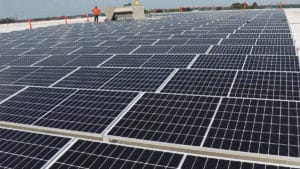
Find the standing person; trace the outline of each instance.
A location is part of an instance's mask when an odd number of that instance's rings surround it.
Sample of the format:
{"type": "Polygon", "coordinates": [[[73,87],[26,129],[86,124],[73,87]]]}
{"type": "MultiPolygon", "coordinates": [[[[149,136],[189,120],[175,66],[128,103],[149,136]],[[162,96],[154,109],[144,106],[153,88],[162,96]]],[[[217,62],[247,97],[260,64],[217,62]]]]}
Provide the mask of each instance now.
{"type": "Polygon", "coordinates": [[[94,22],[97,22],[98,24],[98,17],[100,13],[100,11],[96,5],[93,10],[92,9],[94,16],[94,22]]]}

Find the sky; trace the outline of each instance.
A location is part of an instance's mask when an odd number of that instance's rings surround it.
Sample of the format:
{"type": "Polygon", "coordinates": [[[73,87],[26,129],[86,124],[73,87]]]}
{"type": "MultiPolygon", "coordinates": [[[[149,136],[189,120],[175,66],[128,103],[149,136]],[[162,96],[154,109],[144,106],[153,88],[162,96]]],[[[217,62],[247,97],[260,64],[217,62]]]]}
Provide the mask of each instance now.
{"type": "MultiPolygon", "coordinates": [[[[0,0],[0,18],[11,18],[24,19],[46,17],[54,16],[75,15],[83,14],[87,13],[91,13],[91,9],[96,5],[101,9],[108,7],[119,6],[129,2],[133,3],[134,0],[0,0]]],[[[180,6],[189,7],[196,7],[211,6],[213,3],[216,6],[229,6],[235,2],[246,2],[252,4],[254,0],[190,0],[140,0],[142,5],[144,5],[146,9],[161,8],[176,8],[180,6]]],[[[255,0],[259,4],[278,4],[280,0],[255,0]]],[[[282,0],[283,3],[296,3],[300,4],[300,0],[282,0]]]]}

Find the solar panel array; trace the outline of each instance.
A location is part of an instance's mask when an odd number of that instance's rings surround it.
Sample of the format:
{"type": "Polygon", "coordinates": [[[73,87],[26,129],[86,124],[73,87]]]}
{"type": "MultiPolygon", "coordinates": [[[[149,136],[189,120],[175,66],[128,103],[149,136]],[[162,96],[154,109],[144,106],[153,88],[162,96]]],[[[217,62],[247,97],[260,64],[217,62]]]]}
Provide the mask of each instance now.
{"type": "Polygon", "coordinates": [[[250,10],[243,11],[199,12],[180,14],[158,14],[160,19],[125,22],[109,22],[98,24],[76,24],[56,26],[31,30],[0,34],[0,127],[0,168],[80,168],[196,168],[209,169],[238,168],[242,169],[251,168],[292,168],[293,164],[287,165],[276,162],[266,163],[272,158],[295,162],[300,156],[300,132],[299,128],[300,116],[300,66],[287,20],[284,12],[277,10],[250,10]],[[259,162],[243,160],[238,155],[249,157],[258,156],[263,159],[259,162]],[[201,156],[201,152],[216,152],[219,157],[201,156]],[[88,134],[105,141],[99,142],[85,139],[88,134]],[[235,156],[237,159],[223,159],[224,154],[235,156]],[[146,145],[162,147],[160,149],[152,149],[142,146],[146,145]],[[10,129],[23,127],[27,131],[10,129]],[[192,154],[185,152],[191,150],[199,154],[192,154]],[[110,143],[116,141],[130,145],[110,143]],[[69,132],[69,136],[61,136],[69,132]],[[50,131],[60,136],[52,135],[50,131]],[[174,152],[170,148],[179,150],[174,152]]]}

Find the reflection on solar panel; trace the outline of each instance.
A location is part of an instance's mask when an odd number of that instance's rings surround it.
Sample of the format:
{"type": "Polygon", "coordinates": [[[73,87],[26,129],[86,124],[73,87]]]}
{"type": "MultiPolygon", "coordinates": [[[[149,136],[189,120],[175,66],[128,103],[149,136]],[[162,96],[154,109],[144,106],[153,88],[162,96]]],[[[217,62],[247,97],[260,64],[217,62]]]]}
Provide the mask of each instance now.
{"type": "Polygon", "coordinates": [[[53,86],[58,87],[64,87],[77,88],[96,89],[100,88],[103,85],[110,79],[116,75],[116,74],[122,70],[123,69],[111,68],[81,68],[70,75],[55,85],[53,86]]]}
{"type": "Polygon", "coordinates": [[[200,55],[198,59],[196,61],[192,66],[192,68],[213,69],[242,69],[244,63],[246,58],[246,55],[200,55]]]}
{"type": "Polygon", "coordinates": [[[113,121],[130,102],[137,94],[135,93],[123,92],[101,91],[87,91],[83,90],[77,92],[74,94],[37,122],[36,125],[47,127],[80,131],[95,133],[100,133],[113,121]]]}
{"type": "Polygon", "coordinates": [[[209,70],[190,70],[186,69],[186,70],[183,69],[178,71],[175,75],[163,89],[162,92],[171,93],[193,94],[202,95],[207,95],[224,96],[228,95],[229,90],[233,81],[234,77],[236,73],[235,71],[231,71],[209,70]]]}
{"type": "Polygon", "coordinates": [[[88,141],[79,140],[60,158],[59,158],[57,162],[51,166],[51,169],[77,168],[103,169],[111,168],[130,169],[152,168],[163,169],[161,168],[170,169],[175,169],[178,167],[183,155],[166,152],[157,151],[144,149],[121,146],[110,144],[100,143],[88,141]]]}
{"type": "Polygon", "coordinates": [[[300,73],[276,72],[261,72],[243,71],[238,73],[238,75],[231,92],[230,96],[236,97],[257,98],[279,99],[288,100],[300,100],[300,73]]]}
{"type": "Polygon", "coordinates": [[[31,88],[31,87],[18,94],[0,105],[0,120],[3,121],[19,123],[26,124],[31,124],[47,113],[49,111],[66,98],[74,91],[72,90],[62,89],[40,88],[31,88]]]}
{"type": "Polygon", "coordinates": [[[297,121],[299,121],[300,105],[298,102],[274,101],[262,100],[240,99],[228,98],[224,98],[214,120],[206,140],[204,146],[209,147],[248,152],[286,156],[299,157],[300,148],[299,147],[300,133],[297,126],[297,121]]]}
{"type": "Polygon", "coordinates": [[[17,168],[15,169],[28,168],[37,169],[42,168],[67,142],[71,139],[60,137],[33,133],[7,129],[0,128],[0,146],[1,144],[0,153],[0,168],[17,168]]]}
{"type": "Polygon", "coordinates": [[[108,83],[103,86],[102,89],[117,90],[141,91],[153,91],[157,90],[164,81],[170,74],[173,71],[170,69],[125,69],[122,71],[108,82],[108,83]]]}
{"type": "Polygon", "coordinates": [[[260,164],[248,162],[243,162],[231,160],[217,159],[215,158],[199,157],[188,155],[190,156],[187,156],[182,167],[182,169],[293,169],[289,167],[278,166],[267,164],[260,164]]]}

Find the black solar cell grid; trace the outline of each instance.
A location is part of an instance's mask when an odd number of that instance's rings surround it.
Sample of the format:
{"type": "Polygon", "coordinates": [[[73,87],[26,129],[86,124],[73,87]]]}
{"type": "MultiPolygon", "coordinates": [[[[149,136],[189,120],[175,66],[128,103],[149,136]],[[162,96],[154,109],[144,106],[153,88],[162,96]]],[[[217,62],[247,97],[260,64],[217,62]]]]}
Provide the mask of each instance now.
{"type": "MultiPolygon", "coordinates": [[[[226,38],[228,34],[225,34],[220,33],[216,34],[210,34],[200,35],[197,37],[198,39],[213,38],[221,38],[219,39],[224,38],[226,38]]],[[[195,38],[194,36],[193,38],[195,38]]]]}
{"type": "Polygon", "coordinates": [[[221,43],[221,45],[255,45],[256,43],[256,39],[223,39],[221,43]]]}
{"type": "Polygon", "coordinates": [[[167,53],[177,53],[188,54],[186,53],[191,54],[197,54],[204,53],[208,50],[209,46],[175,46],[167,53]]]}
{"type": "Polygon", "coordinates": [[[117,145],[95,142],[79,140],[61,157],[51,167],[51,169],[79,168],[102,169],[112,168],[125,169],[139,169],[143,168],[168,169],[175,169],[178,167],[183,155],[166,152],[150,150],[145,149],[128,147],[117,145]]]}
{"type": "Polygon", "coordinates": [[[244,67],[244,70],[263,70],[286,71],[300,71],[299,60],[300,59],[296,56],[271,56],[273,55],[268,56],[250,55],[247,58],[247,60],[244,67]]]}
{"type": "Polygon", "coordinates": [[[291,38],[291,35],[289,34],[261,34],[260,37],[262,39],[269,39],[273,38],[278,39],[286,39],[284,38],[289,39],[291,38]]]}
{"type": "Polygon", "coordinates": [[[244,63],[246,58],[246,55],[200,55],[198,59],[196,61],[192,66],[192,68],[211,69],[242,69],[244,63]]]}
{"type": "Polygon", "coordinates": [[[173,35],[171,39],[188,39],[197,38],[197,36],[193,35],[174,35],[174,37],[173,35]]]}
{"type": "Polygon", "coordinates": [[[63,147],[70,139],[61,137],[46,135],[14,130],[0,128],[0,168],[10,168],[19,169],[23,168],[40,169],[63,147]]]}
{"type": "Polygon", "coordinates": [[[44,60],[41,61],[34,65],[35,66],[62,66],[67,63],[71,61],[80,55],[53,55],[49,57],[44,60]]]}
{"type": "Polygon", "coordinates": [[[261,34],[256,34],[253,33],[249,34],[232,34],[228,37],[230,38],[245,39],[255,39],[259,38],[259,35],[261,34]]]}
{"type": "Polygon", "coordinates": [[[219,44],[217,43],[221,40],[219,39],[189,39],[186,43],[186,45],[210,45],[219,44]]]}
{"type": "Polygon", "coordinates": [[[228,160],[212,158],[203,157],[199,157],[188,155],[185,160],[182,167],[180,168],[185,169],[293,169],[289,167],[277,166],[276,166],[268,164],[261,164],[250,162],[244,162],[232,160],[228,160]]]}
{"type": "Polygon", "coordinates": [[[103,85],[107,82],[119,72],[123,69],[113,68],[81,68],[70,75],[55,85],[55,87],[59,87],[76,88],[96,89],[100,88],[103,85]]]}
{"type": "Polygon", "coordinates": [[[254,46],[251,54],[264,55],[296,55],[295,47],[293,46],[254,46]]]}
{"type": "Polygon", "coordinates": [[[300,155],[300,146],[299,142],[300,138],[300,133],[297,126],[298,126],[297,121],[299,121],[300,106],[299,102],[272,101],[268,100],[239,99],[231,98],[224,98],[215,117],[215,118],[207,136],[204,146],[214,148],[238,151],[284,156],[299,157],[300,155]]]}
{"type": "Polygon", "coordinates": [[[0,120],[3,121],[18,123],[27,124],[31,124],[38,119],[44,115],[62,101],[70,95],[70,94],[75,91],[71,90],[62,89],[40,88],[33,88],[31,87],[11,98],[0,105],[0,120]]]}
{"type": "Polygon", "coordinates": [[[215,53],[224,54],[240,54],[238,55],[245,54],[250,54],[252,47],[253,46],[241,46],[235,45],[237,46],[215,46],[211,49],[209,53],[217,54],[215,53]]]}
{"type": "Polygon", "coordinates": [[[185,39],[163,39],[165,40],[160,40],[156,43],[154,44],[157,45],[183,45],[188,41],[185,39]]]}
{"type": "Polygon", "coordinates": [[[11,84],[22,85],[41,86],[48,86],[55,82],[69,73],[76,68],[71,68],[53,67],[43,67],[30,74],[27,75],[18,80],[11,84]]]}
{"type": "Polygon", "coordinates": [[[294,44],[293,40],[291,39],[257,39],[257,45],[275,45],[282,46],[286,45],[289,46],[293,46],[294,44]]]}
{"type": "Polygon", "coordinates": [[[60,55],[58,54],[65,55],[66,55],[76,50],[77,49],[79,48],[52,48],[45,54],[51,54],[56,55],[54,54],[60,55]]]}
{"type": "Polygon", "coordinates": [[[121,92],[105,91],[88,91],[82,90],[77,92],[70,97],[53,110],[41,119],[34,124],[36,125],[46,127],[56,128],[63,129],[80,131],[94,133],[101,133],[122,111],[133,99],[138,93],[121,92]]]}
{"type": "Polygon", "coordinates": [[[24,55],[26,56],[22,56],[9,63],[7,63],[7,65],[18,66],[29,66],[33,64],[46,57],[48,56],[46,55],[24,55]]]}
{"type": "Polygon", "coordinates": [[[18,86],[12,86],[0,85],[0,102],[2,101],[13,94],[22,89],[24,87],[18,86]]]}
{"type": "Polygon", "coordinates": [[[263,33],[268,33],[277,34],[275,33],[286,34],[284,33],[290,34],[291,33],[289,29],[276,29],[278,30],[274,29],[267,29],[263,30],[263,33]]]}
{"type": "Polygon", "coordinates": [[[98,54],[102,51],[108,48],[106,47],[84,47],[79,50],[73,53],[74,54],[98,54]]]}
{"type": "Polygon", "coordinates": [[[18,80],[26,75],[31,73],[40,68],[37,67],[11,67],[7,69],[0,72],[0,83],[3,84],[10,84],[18,80]]]}
{"type": "Polygon", "coordinates": [[[101,53],[105,53],[118,54],[118,53],[123,54],[128,54],[132,51],[138,47],[139,46],[111,46],[113,47],[109,47],[101,52],[101,53]]]}
{"type": "Polygon", "coordinates": [[[159,39],[167,39],[171,37],[173,35],[169,34],[171,35],[149,35],[144,38],[145,39],[149,39],[147,40],[152,39],[156,39],[154,40],[159,39]]]}
{"type": "Polygon", "coordinates": [[[101,46],[110,46],[108,47],[113,46],[119,46],[127,44],[129,41],[124,41],[120,40],[122,41],[107,41],[101,44],[101,46]]]}
{"type": "Polygon", "coordinates": [[[164,54],[168,52],[173,46],[142,46],[135,51],[132,53],[140,53],[149,54],[162,53],[164,54]]]}
{"type": "Polygon", "coordinates": [[[203,95],[226,96],[228,93],[236,73],[235,71],[208,70],[197,70],[181,69],[183,70],[179,70],[163,89],[162,92],[171,93],[193,94],[202,95],[203,95]]]}
{"type": "Polygon", "coordinates": [[[253,33],[255,34],[262,33],[263,30],[261,29],[240,29],[242,30],[237,30],[236,33],[241,34],[239,33],[244,33],[248,34],[253,33]]]}
{"type": "Polygon", "coordinates": [[[97,54],[95,55],[81,55],[78,57],[77,57],[70,61],[63,65],[66,66],[97,66],[101,64],[103,62],[110,58],[113,55],[97,54]]]}
{"type": "Polygon", "coordinates": [[[129,45],[149,45],[153,44],[156,40],[131,40],[126,44],[129,45]]]}
{"type": "Polygon", "coordinates": [[[300,73],[276,72],[261,72],[243,71],[239,72],[230,95],[235,97],[258,98],[277,99],[288,100],[300,100],[300,73]]]}
{"type": "Polygon", "coordinates": [[[146,61],[152,57],[152,55],[116,55],[107,62],[101,66],[114,67],[139,67],[143,65],[146,61]]]}
{"type": "Polygon", "coordinates": [[[155,141],[187,145],[200,146],[211,119],[219,101],[219,98],[215,97],[209,97],[191,96],[167,94],[156,94],[146,93],[126,114],[115,126],[110,132],[109,135],[155,141]]]}
{"type": "Polygon", "coordinates": [[[186,68],[193,59],[196,56],[194,55],[185,55],[187,54],[175,55],[168,54],[166,55],[155,55],[144,64],[141,66],[145,67],[160,68],[186,68]]]}
{"type": "Polygon", "coordinates": [[[103,86],[102,89],[117,90],[142,91],[151,91],[153,92],[157,90],[167,77],[171,74],[172,70],[170,69],[125,69],[122,71],[108,82],[108,83],[103,86]]]}

